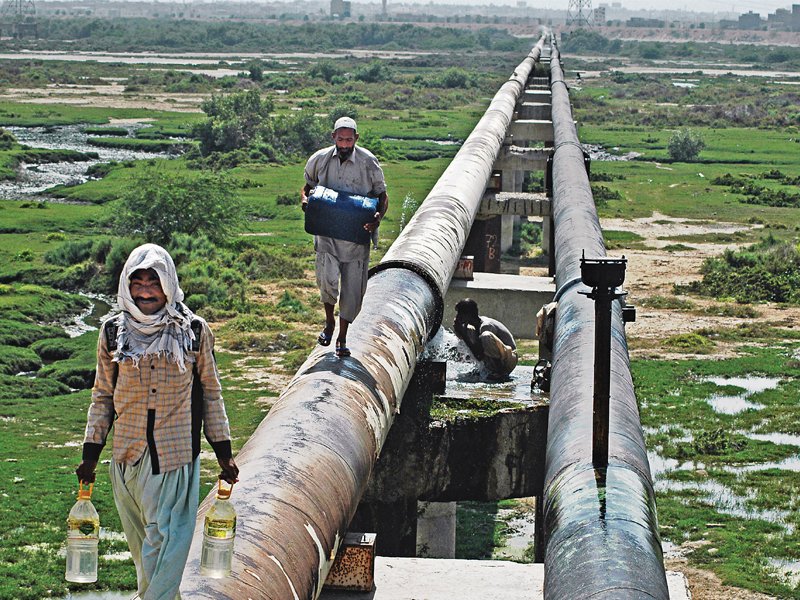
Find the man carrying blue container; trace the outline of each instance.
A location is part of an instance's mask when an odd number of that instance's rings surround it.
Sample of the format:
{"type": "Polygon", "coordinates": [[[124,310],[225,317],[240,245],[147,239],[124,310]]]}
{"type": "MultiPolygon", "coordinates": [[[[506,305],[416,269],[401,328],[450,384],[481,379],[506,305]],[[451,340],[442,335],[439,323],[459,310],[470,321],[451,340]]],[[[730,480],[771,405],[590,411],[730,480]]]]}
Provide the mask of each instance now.
{"type": "MultiPolygon", "coordinates": [[[[325,327],[318,337],[318,344],[328,346],[332,340],[335,328],[334,308],[338,299],[340,304],[339,317],[339,332],[335,344],[336,356],[343,357],[351,355],[345,340],[349,325],[359,313],[367,284],[370,246],[368,233],[364,242],[347,231],[337,232],[336,222],[331,226],[330,219],[336,219],[336,214],[328,215],[330,235],[315,234],[314,241],[316,256],[316,277],[326,315],[325,327]]],[[[377,228],[388,207],[388,199],[383,171],[373,153],[355,144],[359,137],[355,120],[344,116],[335,122],[332,134],[334,145],[317,151],[309,158],[305,168],[305,185],[301,191],[302,210],[307,211],[310,199],[315,200],[314,190],[320,186],[341,193],[377,198],[375,213],[361,227],[370,234],[377,228]]]]}

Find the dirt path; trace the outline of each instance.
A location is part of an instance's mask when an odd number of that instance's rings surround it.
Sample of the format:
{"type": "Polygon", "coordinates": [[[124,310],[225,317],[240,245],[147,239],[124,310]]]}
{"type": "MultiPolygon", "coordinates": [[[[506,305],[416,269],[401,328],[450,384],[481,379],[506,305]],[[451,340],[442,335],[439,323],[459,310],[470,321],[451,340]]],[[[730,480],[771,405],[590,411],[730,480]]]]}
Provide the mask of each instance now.
{"type": "MultiPolygon", "coordinates": [[[[674,285],[685,285],[701,279],[700,268],[707,258],[718,256],[728,249],[738,249],[741,244],[681,243],[686,249],[669,251],[664,249],[675,242],[676,236],[730,233],[750,229],[760,229],[760,225],[746,225],[726,223],[712,223],[678,219],[656,213],[651,217],[636,219],[602,219],[601,223],[604,230],[616,230],[632,232],[642,237],[644,249],[613,250],[608,253],[614,256],[623,254],[628,259],[625,286],[629,293],[628,300],[635,305],[657,297],[689,302],[695,307],[690,310],[661,309],[637,306],[637,321],[626,326],[626,334],[632,346],[631,355],[641,357],[653,356],[653,347],[658,347],[657,356],[669,353],[660,344],[665,338],[702,329],[734,328],[752,319],[717,315],[705,313],[704,309],[721,306],[716,300],[694,296],[675,295],[674,285]]],[[[759,320],[788,328],[800,327],[800,308],[766,303],[754,305],[759,320]]],[[[736,344],[719,344],[716,352],[704,358],[726,358],[736,353],[736,344]]]]}

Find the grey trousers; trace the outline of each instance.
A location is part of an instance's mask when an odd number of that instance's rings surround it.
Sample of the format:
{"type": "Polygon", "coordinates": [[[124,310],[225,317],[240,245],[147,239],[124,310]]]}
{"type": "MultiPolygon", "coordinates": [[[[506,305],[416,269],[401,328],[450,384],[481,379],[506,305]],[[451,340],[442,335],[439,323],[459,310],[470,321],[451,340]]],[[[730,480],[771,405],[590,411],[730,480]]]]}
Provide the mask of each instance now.
{"type": "Polygon", "coordinates": [[[137,572],[138,593],[141,600],[180,600],[179,587],[191,544],[199,501],[199,457],[189,464],[163,474],[153,475],[147,449],[141,460],[134,466],[112,462],[110,469],[112,488],[115,501],[137,572]]]}
{"type": "Polygon", "coordinates": [[[347,262],[341,262],[332,254],[318,251],[316,255],[316,276],[323,303],[335,305],[338,299],[340,305],[339,317],[352,324],[361,309],[364,294],[367,286],[368,272],[368,260],[358,260],[347,262]],[[341,292],[338,290],[341,279],[341,292]]]}

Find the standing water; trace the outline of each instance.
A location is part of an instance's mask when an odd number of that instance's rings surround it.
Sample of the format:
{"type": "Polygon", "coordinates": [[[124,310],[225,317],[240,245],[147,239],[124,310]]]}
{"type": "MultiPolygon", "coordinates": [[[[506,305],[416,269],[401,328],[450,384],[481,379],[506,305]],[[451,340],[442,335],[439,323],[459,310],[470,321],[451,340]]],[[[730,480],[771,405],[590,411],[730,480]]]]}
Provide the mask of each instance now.
{"type": "MultiPolygon", "coordinates": [[[[5,127],[4,129],[14,135],[20,143],[33,148],[72,150],[80,152],[97,154],[97,159],[78,162],[61,162],[34,164],[26,163],[19,166],[17,181],[0,181],[0,198],[9,199],[23,199],[57,185],[77,185],[88,180],[87,169],[95,164],[113,161],[142,160],[153,158],[168,158],[174,156],[169,154],[137,151],[114,148],[101,148],[88,144],[89,135],[83,131],[85,124],[54,127],[5,127]]],[[[145,124],[125,125],[131,135],[145,124]]]]}

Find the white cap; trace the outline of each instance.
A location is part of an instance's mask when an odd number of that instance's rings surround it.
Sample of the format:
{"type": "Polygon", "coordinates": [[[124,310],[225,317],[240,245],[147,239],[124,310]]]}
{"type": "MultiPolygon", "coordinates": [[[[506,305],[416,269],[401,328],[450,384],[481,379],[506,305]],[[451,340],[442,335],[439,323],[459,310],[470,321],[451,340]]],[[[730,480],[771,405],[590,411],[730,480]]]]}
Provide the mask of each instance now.
{"type": "Polygon", "coordinates": [[[355,120],[349,117],[341,117],[335,122],[333,132],[341,128],[348,128],[357,131],[357,126],[355,120]]]}

